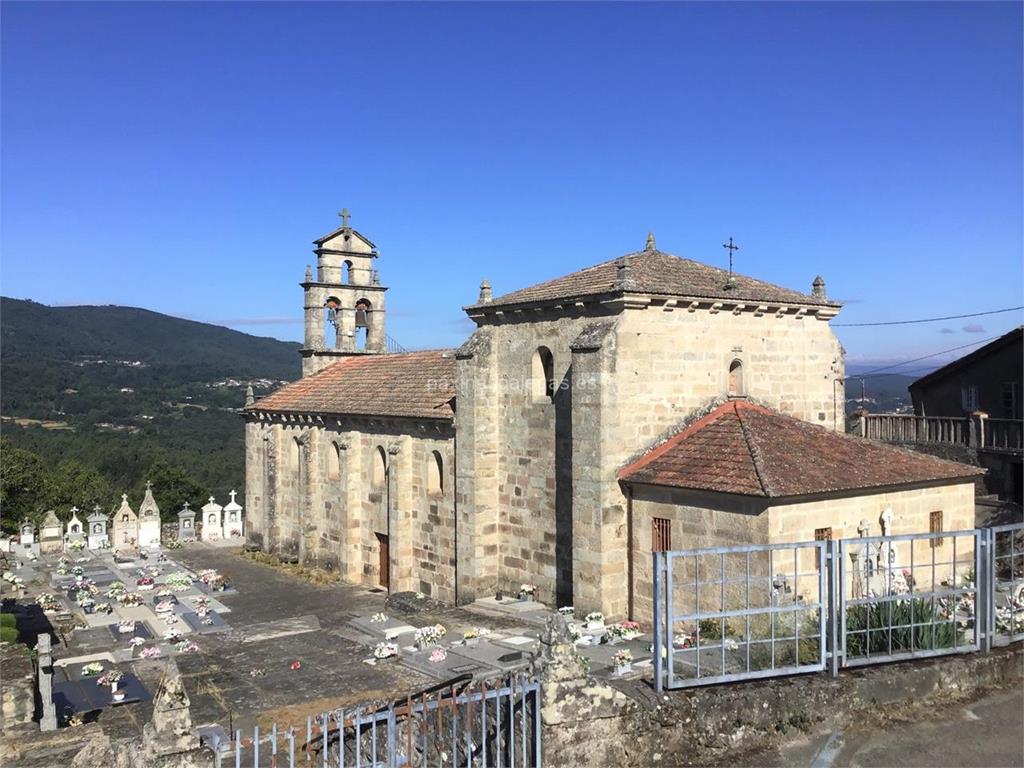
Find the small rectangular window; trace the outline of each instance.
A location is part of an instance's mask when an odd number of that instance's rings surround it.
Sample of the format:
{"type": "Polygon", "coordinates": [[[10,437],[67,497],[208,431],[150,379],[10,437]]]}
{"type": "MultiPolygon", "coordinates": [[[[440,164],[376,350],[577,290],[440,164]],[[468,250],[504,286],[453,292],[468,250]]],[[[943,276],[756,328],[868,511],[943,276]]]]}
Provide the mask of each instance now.
{"type": "MultiPolygon", "coordinates": [[[[943,511],[932,511],[929,516],[929,533],[940,533],[944,530],[943,523],[943,511]]],[[[932,548],[937,548],[943,546],[944,538],[934,538],[930,540],[932,548]]]]}
{"type": "Polygon", "coordinates": [[[964,411],[973,412],[978,410],[978,394],[976,385],[963,385],[961,389],[962,401],[962,407],[964,411]]]}
{"type": "Polygon", "coordinates": [[[662,518],[653,518],[652,523],[652,551],[658,552],[671,550],[671,520],[662,518]]]}
{"type": "Polygon", "coordinates": [[[814,537],[814,541],[831,541],[833,537],[831,527],[815,528],[814,537]]]}

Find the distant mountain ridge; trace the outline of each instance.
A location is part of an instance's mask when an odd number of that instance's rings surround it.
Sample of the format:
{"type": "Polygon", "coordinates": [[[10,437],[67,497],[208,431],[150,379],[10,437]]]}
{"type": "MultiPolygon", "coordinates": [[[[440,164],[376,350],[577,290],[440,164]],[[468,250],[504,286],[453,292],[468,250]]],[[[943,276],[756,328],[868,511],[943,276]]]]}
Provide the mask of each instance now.
{"type": "Polygon", "coordinates": [[[166,315],[140,308],[117,306],[49,306],[32,301],[0,297],[0,359],[5,363],[34,362],[72,362],[88,358],[137,360],[155,366],[188,366],[203,370],[204,375],[266,378],[292,380],[300,376],[299,344],[266,337],[257,337],[219,326],[166,315]]]}

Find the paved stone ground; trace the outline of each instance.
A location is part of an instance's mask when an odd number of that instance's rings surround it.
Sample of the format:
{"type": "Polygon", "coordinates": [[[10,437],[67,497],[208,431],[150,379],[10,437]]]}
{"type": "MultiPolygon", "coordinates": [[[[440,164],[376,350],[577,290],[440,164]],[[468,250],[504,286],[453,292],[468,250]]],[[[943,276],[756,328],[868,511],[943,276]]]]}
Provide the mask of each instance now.
{"type": "Polygon", "coordinates": [[[465,609],[441,608],[411,613],[385,607],[386,595],[348,584],[318,586],[295,577],[282,570],[241,556],[238,550],[194,545],[170,553],[174,559],[193,569],[214,568],[230,579],[238,593],[216,595],[232,611],[225,616],[231,631],[199,636],[200,653],[176,657],[192,702],[193,721],[197,726],[216,723],[246,728],[256,720],[263,726],[273,721],[305,723],[306,715],[369,700],[391,698],[432,685],[436,680],[400,664],[372,666],[365,663],[372,650],[349,621],[381,611],[419,626],[440,621],[453,632],[482,622],[493,628],[512,626],[510,622],[499,617],[485,619],[465,609]],[[289,630],[290,619],[302,628],[318,625],[318,629],[264,639],[251,638],[289,630]],[[255,668],[266,673],[255,677],[249,673],[255,668]],[[299,660],[301,669],[293,671],[289,666],[299,660]]]}
{"type": "Polygon", "coordinates": [[[886,768],[893,766],[912,768],[1016,768],[1024,765],[1024,738],[1021,733],[1024,716],[1024,691],[1018,689],[993,691],[968,705],[960,704],[934,709],[928,717],[905,721],[888,720],[883,723],[868,723],[845,731],[823,733],[786,744],[776,749],[745,756],[734,765],[771,767],[804,766],[811,768],[886,768]]]}

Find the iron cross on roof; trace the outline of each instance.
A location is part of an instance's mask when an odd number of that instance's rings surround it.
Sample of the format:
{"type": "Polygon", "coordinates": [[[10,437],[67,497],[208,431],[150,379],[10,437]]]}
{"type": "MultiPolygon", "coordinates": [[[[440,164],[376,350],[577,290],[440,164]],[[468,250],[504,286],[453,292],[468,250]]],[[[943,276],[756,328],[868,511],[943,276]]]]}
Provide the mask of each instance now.
{"type": "Polygon", "coordinates": [[[733,252],[739,250],[739,246],[734,244],[733,238],[730,236],[728,243],[721,245],[729,251],[729,281],[732,282],[733,268],[733,252]]]}
{"type": "Polygon", "coordinates": [[[350,214],[347,207],[341,210],[338,215],[342,219],[343,227],[349,227],[349,222],[350,214]]]}

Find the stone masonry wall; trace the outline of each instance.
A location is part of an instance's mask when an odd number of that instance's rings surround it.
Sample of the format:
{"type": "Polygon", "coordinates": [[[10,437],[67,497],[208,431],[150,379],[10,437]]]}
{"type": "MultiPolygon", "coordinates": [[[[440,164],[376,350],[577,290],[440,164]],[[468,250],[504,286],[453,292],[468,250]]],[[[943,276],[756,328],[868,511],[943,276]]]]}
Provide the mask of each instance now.
{"type": "Polygon", "coordinates": [[[348,580],[373,586],[380,584],[380,535],[389,536],[391,589],[395,591],[420,591],[442,601],[454,601],[454,448],[450,423],[425,420],[279,417],[261,422],[251,421],[247,428],[247,497],[250,540],[267,550],[298,558],[303,562],[339,572],[348,580]],[[441,482],[430,477],[439,470],[434,452],[441,457],[441,482]]]}

